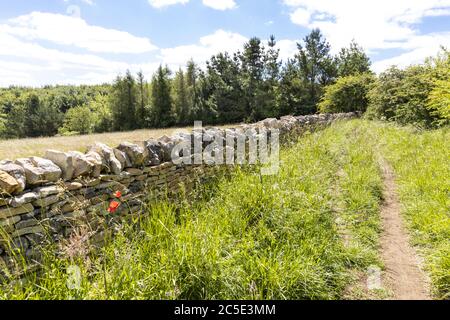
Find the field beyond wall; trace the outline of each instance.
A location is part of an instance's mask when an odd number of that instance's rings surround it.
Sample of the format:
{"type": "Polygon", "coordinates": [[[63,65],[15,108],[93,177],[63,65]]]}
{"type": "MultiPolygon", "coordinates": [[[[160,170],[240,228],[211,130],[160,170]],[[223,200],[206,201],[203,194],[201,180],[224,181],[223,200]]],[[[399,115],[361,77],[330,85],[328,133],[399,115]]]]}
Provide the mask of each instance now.
{"type": "MultiPolygon", "coordinates": [[[[190,131],[193,127],[179,127],[181,128],[150,129],[122,132],[107,133],[75,136],[47,137],[4,140],[0,140],[0,160],[8,159],[13,160],[24,157],[35,156],[43,156],[47,150],[51,149],[65,152],[70,151],[76,151],[85,152],[87,147],[97,142],[101,142],[113,147],[118,145],[123,142],[129,142],[139,144],[150,139],[156,139],[165,135],[172,136],[177,132],[184,130],[190,131]]],[[[233,127],[233,125],[217,126],[220,128],[229,127],[233,127]]]]}

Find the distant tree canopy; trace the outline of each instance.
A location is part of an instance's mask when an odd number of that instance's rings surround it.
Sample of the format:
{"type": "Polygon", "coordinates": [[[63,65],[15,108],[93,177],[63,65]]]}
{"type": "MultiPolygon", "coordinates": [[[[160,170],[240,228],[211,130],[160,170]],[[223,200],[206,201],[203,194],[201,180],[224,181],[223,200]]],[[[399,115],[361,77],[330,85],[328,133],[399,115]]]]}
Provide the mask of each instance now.
{"type": "Polygon", "coordinates": [[[256,121],[269,117],[310,114],[320,112],[367,111],[368,117],[397,121],[403,124],[415,124],[422,127],[449,125],[450,75],[450,60],[448,51],[444,50],[438,57],[429,59],[425,64],[404,69],[392,68],[377,76],[370,72],[371,61],[363,49],[354,40],[334,57],[331,53],[331,47],[321,32],[316,28],[299,43],[297,53],[287,61],[281,61],[275,37],[271,35],[267,43],[258,38],[251,38],[240,51],[233,54],[222,52],[211,57],[202,69],[194,61],[188,61],[186,67],[173,72],[166,66],[160,66],[153,75],[133,74],[129,71],[116,77],[112,84],[92,86],[48,86],[40,88],[12,87],[0,90],[0,138],[16,138],[118,131],[192,124],[196,119],[207,124],[221,124],[256,121]]]}

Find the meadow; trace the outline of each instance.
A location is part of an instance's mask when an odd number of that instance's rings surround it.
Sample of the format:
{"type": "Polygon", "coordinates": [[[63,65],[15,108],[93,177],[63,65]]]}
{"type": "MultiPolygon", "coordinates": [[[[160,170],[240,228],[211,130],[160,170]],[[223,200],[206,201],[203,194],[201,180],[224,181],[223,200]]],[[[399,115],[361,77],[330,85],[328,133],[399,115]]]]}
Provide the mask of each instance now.
{"type": "Polygon", "coordinates": [[[383,202],[383,180],[379,159],[387,160],[395,171],[402,211],[415,246],[423,259],[423,268],[431,276],[433,298],[444,299],[450,295],[450,267],[449,166],[450,134],[448,129],[423,132],[390,124],[361,120],[336,123],[321,131],[307,133],[281,150],[281,170],[277,176],[261,176],[256,168],[239,168],[198,189],[194,197],[148,202],[144,209],[148,215],[129,224],[118,227],[117,234],[98,252],[90,252],[87,242],[80,241],[69,250],[59,247],[60,254],[55,254],[55,248],[47,248],[40,276],[30,276],[24,281],[11,282],[0,289],[0,299],[327,299],[368,299],[393,297],[388,287],[373,291],[367,290],[365,280],[369,268],[385,268],[380,253],[380,235],[382,231],[380,208],[383,202]],[[67,286],[71,276],[67,271],[75,265],[80,271],[80,282],[75,286],[67,286]]]}
{"type": "MultiPolygon", "coordinates": [[[[175,128],[155,129],[145,129],[132,131],[114,132],[84,135],[45,137],[3,140],[0,140],[0,159],[10,159],[12,160],[23,157],[36,156],[41,156],[45,155],[46,150],[73,151],[85,152],[88,146],[97,142],[101,142],[111,146],[116,146],[125,141],[141,145],[146,140],[159,138],[165,135],[171,136],[180,131],[190,131],[193,127],[173,127],[175,128]]],[[[219,128],[226,127],[230,127],[231,125],[226,126],[218,126],[219,128]]]]}

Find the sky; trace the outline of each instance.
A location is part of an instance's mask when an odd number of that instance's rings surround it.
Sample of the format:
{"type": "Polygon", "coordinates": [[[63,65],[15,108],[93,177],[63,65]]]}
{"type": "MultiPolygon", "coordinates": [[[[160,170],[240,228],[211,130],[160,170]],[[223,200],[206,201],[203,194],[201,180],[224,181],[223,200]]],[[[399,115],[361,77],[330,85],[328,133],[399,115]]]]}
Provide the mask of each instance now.
{"type": "Polygon", "coordinates": [[[93,84],[111,82],[118,74],[122,74],[128,69],[135,73],[142,70],[148,79],[160,64],[165,64],[174,70],[184,66],[191,58],[201,65],[213,55],[222,51],[235,52],[251,37],[256,36],[266,41],[271,34],[275,35],[281,58],[285,61],[296,53],[298,43],[314,28],[320,28],[332,47],[332,53],[336,53],[354,39],[365,48],[373,63],[372,67],[375,72],[381,72],[392,65],[405,66],[423,61],[426,57],[436,55],[441,45],[450,48],[450,0],[209,0],[0,0],[0,87],[13,85],[36,86],[56,84],[93,84]]]}

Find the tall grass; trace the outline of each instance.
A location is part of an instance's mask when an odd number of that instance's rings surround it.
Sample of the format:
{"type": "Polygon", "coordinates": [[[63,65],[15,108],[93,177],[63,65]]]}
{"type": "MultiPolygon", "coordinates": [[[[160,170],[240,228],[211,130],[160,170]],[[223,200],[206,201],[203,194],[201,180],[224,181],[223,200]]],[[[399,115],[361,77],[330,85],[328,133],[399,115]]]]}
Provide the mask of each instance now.
{"type": "Polygon", "coordinates": [[[3,286],[0,297],[4,299],[250,299],[338,299],[343,297],[346,287],[353,282],[352,269],[365,270],[370,264],[379,264],[376,253],[379,222],[377,215],[381,184],[373,152],[365,147],[365,138],[351,133],[357,125],[337,124],[321,132],[307,134],[291,147],[282,150],[280,173],[273,176],[260,176],[258,171],[236,170],[231,177],[222,178],[212,187],[204,187],[195,201],[187,200],[150,202],[145,210],[147,215],[139,221],[139,228],[134,224],[124,225],[99,253],[77,257],[57,256],[49,249],[39,278],[31,275],[25,283],[17,283],[3,286]],[[82,282],[68,290],[67,282],[70,278],[66,268],[74,265],[80,269],[82,282]],[[348,231],[351,239],[348,244],[344,242],[342,229],[348,231]]]}
{"type": "Polygon", "coordinates": [[[431,131],[418,131],[412,128],[401,128],[385,125],[378,125],[375,130],[380,138],[382,151],[385,156],[393,165],[396,175],[404,215],[408,223],[414,243],[425,258],[426,269],[430,274],[435,295],[439,298],[450,299],[450,132],[449,128],[431,131]]]}

